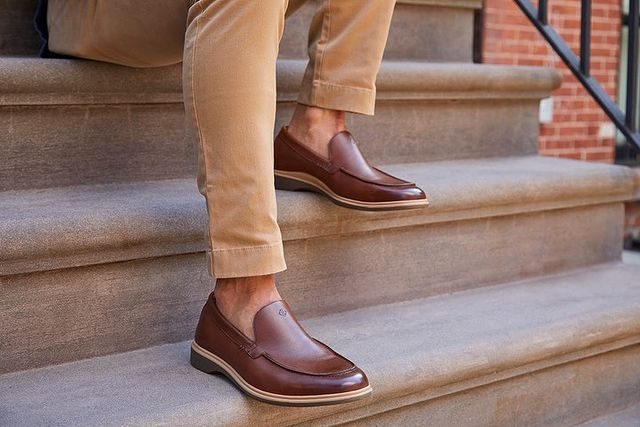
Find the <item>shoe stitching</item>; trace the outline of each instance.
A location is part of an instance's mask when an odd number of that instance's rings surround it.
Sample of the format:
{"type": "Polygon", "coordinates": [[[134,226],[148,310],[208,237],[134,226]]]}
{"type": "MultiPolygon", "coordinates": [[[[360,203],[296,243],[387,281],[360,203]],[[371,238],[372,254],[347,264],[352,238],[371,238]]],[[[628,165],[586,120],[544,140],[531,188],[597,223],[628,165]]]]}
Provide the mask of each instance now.
{"type": "Polygon", "coordinates": [[[232,336],[220,325],[216,322],[213,322],[218,329],[230,340],[244,351],[251,356],[251,349],[247,347],[240,343],[232,336]]]}
{"type": "MultiPolygon", "coordinates": [[[[357,179],[363,182],[375,185],[390,187],[408,187],[415,186],[415,183],[407,182],[396,184],[387,183],[381,182],[375,182],[359,176],[355,173],[350,171],[343,167],[341,167],[340,170],[356,179],[357,179]]],[[[400,179],[395,177],[394,177],[390,176],[393,178],[400,179]]]]}
{"type": "Polygon", "coordinates": [[[349,361],[352,366],[339,371],[331,372],[313,372],[307,371],[301,368],[295,367],[279,360],[266,351],[262,355],[275,364],[285,369],[296,373],[314,376],[334,377],[338,377],[357,369],[357,368],[353,363],[349,361]]]}
{"type": "Polygon", "coordinates": [[[285,144],[293,151],[305,160],[306,160],[312,163],[326,171],[326,172],[333,173],[338,169],[332,162],[322,159],[322,162],[311,153],[307,153],[303,147],[299,147],[297,143],[295,144],[286,137],[280,136],[279,139],[285,144]]]}
{"type": "Polygon", "coordinates": [[[214,307],[214,310],[217,311],[216,316],[220,317],[225,327],[221,326],[219,322],[215,321],[212,322],[226,337],[248,354],[252,358],[254,359],[260,356],[260,354],[255,354],[257,353],[253,351],[257,348],[257,344],[255,342],[248,346],[239,341],[237,337],[233,337],[227,329],[225,322],[229,322],[222,316],[217,307],[214,307]]]}

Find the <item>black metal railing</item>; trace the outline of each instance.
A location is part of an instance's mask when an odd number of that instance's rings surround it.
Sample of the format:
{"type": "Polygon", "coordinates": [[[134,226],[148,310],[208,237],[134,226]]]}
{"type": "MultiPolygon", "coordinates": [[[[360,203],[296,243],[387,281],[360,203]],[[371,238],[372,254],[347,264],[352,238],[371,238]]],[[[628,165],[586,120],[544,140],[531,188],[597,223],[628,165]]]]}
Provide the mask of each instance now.
{"type": "Polygon", "coordinates": [[[579,58],[559,34],[549,24],[549,9],[548,0],[539,0],[537,8],[530,0],[513,0],[535,26],[563,61],[621,132],[636,152],[640,152],[640,135],[637,115],[638,111],[638,32],[640,24],[640,0],[629,0],[629,11],[627,19],[629,30],[627,73],[625,110],[623,111],[613,99],[591,75],[591,0],[581,0],[580,40],[579,58]]]}

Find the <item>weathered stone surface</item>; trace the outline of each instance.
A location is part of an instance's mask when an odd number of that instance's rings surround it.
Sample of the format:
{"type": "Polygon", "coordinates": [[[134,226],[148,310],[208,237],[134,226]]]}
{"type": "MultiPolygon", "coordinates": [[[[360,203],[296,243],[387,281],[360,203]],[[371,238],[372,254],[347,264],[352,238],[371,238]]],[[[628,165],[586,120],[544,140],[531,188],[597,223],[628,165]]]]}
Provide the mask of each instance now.
{"type": "MultiPolygon", "coordinates": [[[[481,5],[480,0],[399,0],[378,83],[377,119],[353,117],[351,126],[374,163],[412,163],[388,167],[389,172],[417,181],[428,191],[432,204],[427,210],[375,214],[342,209],[315,195],[279,192],[280,220],[290,269],[278,276],[280,290],[311,331],[367,370],[375,390],[372,399],[336,407],[296,409],[267,406],[243,397],[224,380],[199,373],[188,366],[186,342],[100,358],[104,355],[190,339],[202,303],[213,283],[206,273],[203,232],[206,219],[202,199],[195,189],[193,146],[184,140],[179,66],[144,70],[87,62],[0,57],[0,192],[0,214],[0,373],[89,358],[95,359],[0,376],[0,425],[263,425],[351,423],[355,425],[568,425],[592,420],[590,426],[636,424],[640,399],[640,296],[637,267],[608,263],[582,272],[575,269],[619,260],[623,202],[637,192],[640,175],[621,168],[523,156],[537,151],[537,102],[559,84],[558,74],[548,70],[468,64],[471,59],[473,14],[481,5]],[[492,287],[488,285],[560,272],[564,275],[492,287]],[[439,162],[492,156],[502,159],[439,162]],[[428,64],[423,61],[467,64],[428,64]]],[[[278,113],[276,130],[290,115],[306,58],[306,25],[314,4],[309,4],[289,20],[278,65],[278,113]]],[[[0,0],[0,55],[35,54],[38,44],[30,22],[35,0],[0,0]]]]}
{"type": "Polygon", "coordinates": [[[0,350],[0,371],[17,370],[132,350],[189,338],[193,333],[202,304],[214,284],[207,275],[204,253],[200,253],[100,265],[87,268],[57,270],[27,275],[19,275],[0,278],[0,301],[2,326],[2,346],[0,350]]]}
{"type": "MultiPolygon", "coordinates": [[[[452,425],[463,427],[528,426],[562,427],[568,426],[605,412],[617,409],[640,398],[640,346],[636,346],[557,366],[474,389],[400,408],[345,424],[350,427],[363,426],[413,426],[436,427],[452,425]]],[[[600,424],[601,427],[637,427],[639,418],[633,418],[633,414],[620,414],[608,423],[600,424]]],[[[323,425],[319,422],[310,425],[323,425]]]]}
{"type": "Polygon", "coordinates": [[[0,190],[15,190],[76,185],[136,181],[195,176],[195,146],[184,138],[183,104],[104,104],[100,105],[73,105],[18,107],[0,107],[0,121],[8,124],[9,130],[0,136],[0,152],[3,159],[0,165],[0,190]]]}
{"type": "Polygon", "coordinates": [[[545,275],[589,266],[597,263],[618,260],[620,256],[620,231],[621,206],[576,209],[428,225],[287,242],[285,248],[289,269],[277,277],[284,296],[306,315],[316,316],[329,312],[348,310],[363,306],[450,293],[485,285],[545,275]]]}
{"type": "MultiPolygon", "coordinates": [[[[182,102],[180,65],[159,68],[141,69],[120,66],[92,61],[27,58],[0,58],[0,106],[36,105],[150,103],[182,102]]],[[[425,100],[448,99],[538,99],[547,95],[561,83],[559,72],[552,69],[536,67],[519,67],[483,64],[429,63],[413,61],[384,61],[377,79],[378,99],[389,100],[416,99],[425,100]]],[[[278,82],[278,100],[283,101],[295,100],[306,62],[302,60],[279,60],[277,66],[278,82]]]]}
{"type": "MultiPolygon", "coordinates": [[[[461,1],[457,0],[441,1],[420,0],[402,1],[397,3],[385,51],[385,59],[411,59],[434,62],[471,62],[473,55],[473,13],[481,7],[481,1],[461,1]]],[[[309,1],[287,20],[280,48],[280,57],[293,59],[307,58],[307,36],[310,19],[322,2],[322,0],[309,1]]]]}
{"type": "MultiPolygon", "coordinates": [[[[537,118],[538,100],[495,100],[453,99],[449,100],[410,100],[398,102],[381,100],[377,102],[375,117],[353,115],[349,116],[349,126],[370,161],[374,163],[409,163],[417,159],[431,161],[496,157],[505,157],[536,154],[538,149],[537,137],[539,126],[537,118]],[[509,126],[500,126],[501,121],[512,124],[509,126]]],[[[276,123],[276,130],[288,123],[295,104],[291,103],[281,103],[276,123]]]]}
{"type": "Polygon", "coordinates": [[[0,377],[0,412],[3,425],[177,425],[288,425],[299,423],[326,425],[354,421],[381,414],[380,420],[393,424],[450,425],[567,425],[593,418],[600,411],[615,411],[637,401],[640,379],[640,287],[637,267],[614,265],[566,275],[476,290],[434,298],[370,307],[303,321],[309,332],[357,362],[368,374],[375,391],[369,399],[345,405],[295,409],[262,404],[245,397],[221,377],[205,375],[189,367],[187,342],[42,369],[8,374],[0,377]]]}
{"type": "MultiPolygon", "coordinates": [[[[0,86],[0,122],[7,124],[7,132],[0,133],[0,156],[5,160],[0,165],[0,191],[73,185],[122,182],[193,176],[195,167],[193,142],[184,140],[179,67],[148,70],[139,70],[86,61],[23,59],[1,59],[0,67],[0,86]]],[[[556,73],[543,69],[472,65],[397,63],[384,63],[378,82],[378,104],[376,118],[354,117],[351,127],[372,162],[386,163],[534,154],[537,149],[537,101],[558,83],[556,73]]],[[[278,66],[279,102],[276,130],[289,119],[304,66],[304,61],[280,61],[278,66]]]]}

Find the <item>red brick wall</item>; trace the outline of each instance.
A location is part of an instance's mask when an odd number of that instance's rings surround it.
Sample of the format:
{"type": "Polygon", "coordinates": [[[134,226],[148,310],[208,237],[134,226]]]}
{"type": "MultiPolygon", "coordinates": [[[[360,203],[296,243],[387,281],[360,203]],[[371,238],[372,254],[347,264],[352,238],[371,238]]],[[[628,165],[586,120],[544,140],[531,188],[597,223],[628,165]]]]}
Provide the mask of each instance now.
{"type": "MultiPolygon", "coordinates": [[[[563,76],[563,86],[553,93],[553,118],[551,123],[541,125],[540,153],[546,155],[586,160],[611,162],[614,157],[614,140],[608,135],[600,133],[609,125],[609,120],[527,19],[512,0],[485,0],[482,62],[496,64],[546,66],[555,67],[563,76]]],[[[592,12],[592,74],[612,96],[616,96],[619,63],[621,0],[594,0],[592,12]]],[[[579,52],[580,22],[580,0],[554,0],[550,4],[550,23],[575,51],[579,52]]]]}

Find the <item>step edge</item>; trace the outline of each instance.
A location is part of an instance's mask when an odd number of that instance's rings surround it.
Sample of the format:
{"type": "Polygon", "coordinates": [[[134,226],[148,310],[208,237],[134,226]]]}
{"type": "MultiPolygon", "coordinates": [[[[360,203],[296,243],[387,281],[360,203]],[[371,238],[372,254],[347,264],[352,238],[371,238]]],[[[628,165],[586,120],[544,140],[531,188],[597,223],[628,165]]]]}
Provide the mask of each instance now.
{"type": "Polygon", "coordinates": [[[397,0],[396,3],[399,4],[411,5],[428,6],[432,6],[454,8],[471,9],[478,10],[482,8],[482,0],[397,0]]]}
{"type": "MultiPolygon", "coordinates": [[[[150,69],[140,69],[84,60],[0,58],[0,106],[61,105],[121,104],[132,103],[182,103],[180,66],[173,66],[150,69]],[[34,92],[33,87],[43,88],[38,92],[34,92]],[[23,68],[27,68],[31,71],[27,74],[23,68]],[[145,88],[144,92],[139,92],[141,87],[145,88]]],[[[560,75],[555,69],[539,67],[521,67],[485,64],[453,63],[430,63],[414,61],[383,61],[377,81],[377,94],[379,100],[424,99],[465,99],[477,97],[483,99],[539,99],[545,97],[562,83],[560,75]]],[[[295,101],[306,64],[306,60],[280,59],[277,66],[278,102],[295,101]]]]}
{"type": "Polygon", "coordinates": [[[370,418],[387,412],[437,399],[476,388],[487,386],[501,381],[505,381],[536,372],[593,357],[634,346],[640,344],[640,334],[601,344],[574,352],[560,354],[544,359],[505,369],[492,374],[486,374],[425,390],[421,390],[398,396],[391,392],[389,398],[380,397],[380,401],[373,404],[380,404],[380,408],[372,407],[373,405],[358,408],[341,413],[303,421],[310,423],[305,425],[314,426],[331,425],[335,422],[350,422],[370,418]]]}

